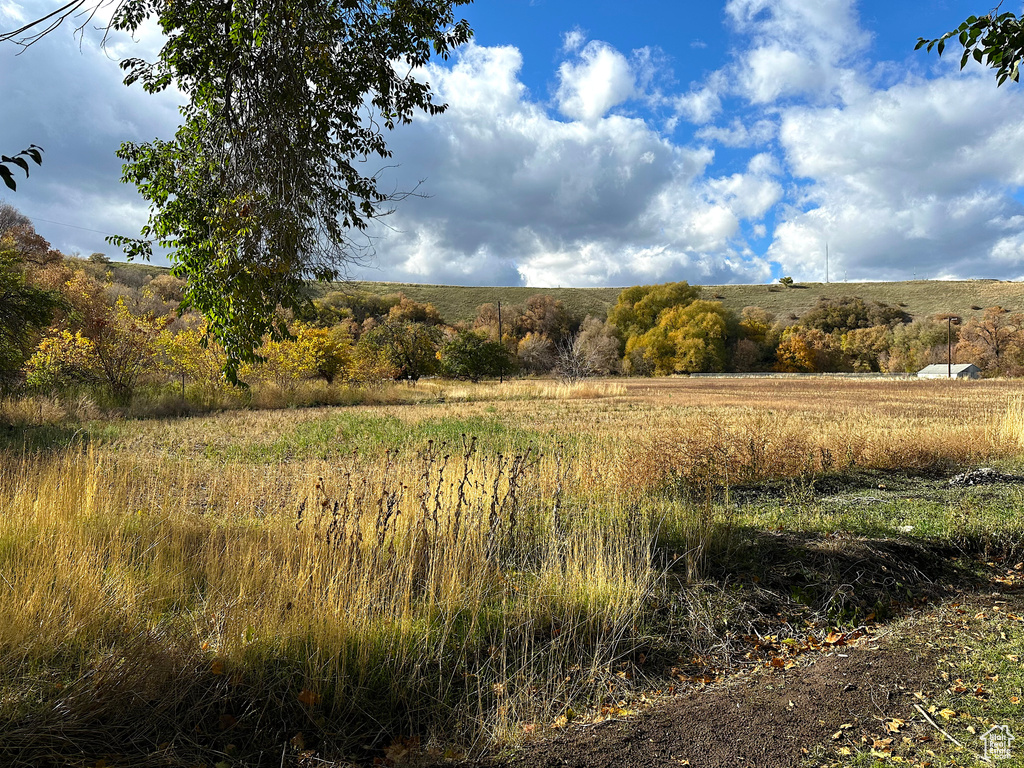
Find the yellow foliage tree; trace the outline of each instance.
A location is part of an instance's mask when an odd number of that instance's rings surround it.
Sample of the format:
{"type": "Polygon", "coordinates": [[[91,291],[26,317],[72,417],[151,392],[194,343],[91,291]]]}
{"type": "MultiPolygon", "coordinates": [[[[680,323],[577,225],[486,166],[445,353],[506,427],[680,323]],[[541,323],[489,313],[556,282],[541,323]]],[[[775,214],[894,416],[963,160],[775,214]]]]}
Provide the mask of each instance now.
{"type": "Polygon", "coordinates": [[[783,331],[776,355],[776,370],[782,372],[819,372],[839,369],[841,361],[837,347],[838,340],[818,329],[792,326],[783,331]]]}
{"type": "Polygon", "coordinates": [[[626,350],[628,360],[640,353],[652,366],[656,375],[666,375],[674,373],[714,372],[724,370],[727,356],[726,344],[730,331],[730,318],[728,312],[720,302],[697,300],[685,306],[671,307],[660,312],[657,325],[642,335],[629,337],[626,350]]]}
{"type": "Polygon", "coordinates": [[[190,379],[203,390],[204,394],[211,394],[218,388],[226,385],[227,381],[223,374],[225,356],[222,349],[214,342],[203,343],[206,337],[205,330],[201,328],[188,328],[175,332],[164,328],[153,341],[160,369],[181,381],[182,396],[184,399],[186,379],[190,379]]]}
{"type": "Polygon", "coordinates": [[[344,377],[347,368],[351,365],[352,347],[350,336],[345,328],[326,329],[297,324],[292,330],[292,338],[275,341],[271,340],[265,341],[259,352],[262,361],[252,365],[243,365],[240,371],[241,377],[246,380],[259,379],[273,381],[280,389],[290,389],[300,381],[316,378],[323,378],[330,383],[337,377],[344,377]]]}
{"type": "Polygon", "coordinates": [[[67,330],[60,330],[42,339],[25,365],[26,384],[31,387],[45,389],[60,389],[79,382],[97,382],[100,378],[100,366],[93,343],[79,332],[72,333],[67,330]]]}

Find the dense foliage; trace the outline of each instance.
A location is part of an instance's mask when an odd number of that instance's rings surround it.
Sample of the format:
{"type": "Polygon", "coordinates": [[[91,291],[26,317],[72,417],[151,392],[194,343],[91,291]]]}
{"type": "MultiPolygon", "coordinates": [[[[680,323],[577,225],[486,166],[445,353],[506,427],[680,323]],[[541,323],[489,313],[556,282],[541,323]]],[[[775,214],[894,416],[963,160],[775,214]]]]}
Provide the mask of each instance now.
{"type": "Polygon", "coordinates": [[[417,302],[400,293],[377,295],[345,287],[304,304],[296,311],[277,306],[273,319],[287,334],[262,337],[255,359],[238,366],[239,389],[223,374],[229,352],[207,333],[209,321],[182,302],[189,282],[173,275],[113,262],[98,253],[84,259],[60,254],[36,233],[30,221],[10,205],[0,204],[0,378],[5,389],[71,395],[85,392],[101,404],[127,408],[140,398],[203,408],[250,402],[336,402],[339,398],[322,395],[301,399],[299,393],[314,388],[375,388],[388,381],[416,381],[428,375],[475,381],[512,375],[554,376],[570,382],[596,375],[663,375],[718,372],[914,372],[931,363],[974,362],[988,375],[1024,375],[1024,316],[993,306],[956,325],[941,316],[909,319],[900,308],[847,295],[820,301],[802,315],[779,316],[753,305],[737,315],[718,301],[702,299],[698,288],[683,283],[625,288],[606,318],[576,316],[552,296],[540,293],[516,304],[494,304],[482,304],[471,323],[449,324],[433,304],[417,302]]]}
{"type": "MultiPolygon", "coordinates": [[[[385,132],[421,113],[432,115],[444,111],[419,73],[432,56],[444,57],[472,37],[467,22],[456,18],[453,10],[471,0],[246,0],[216,4],[201,0],[117,0],[107,29],[136,34],[149,20],[157,23],[167,39],[154,62],[132,57],[121,61],[127,86],[138,82],[151,94],[174,86],[185,98],[182,124],[172,139],[122,145],[123,181],[134,184],[151,210],[141,238],[109,237],[132,257],[152,255],[154,244],[169,249],[177,276],[186,280],[184,302],[206,317],[205,333],[224,350],[225,375],[235,383],[242,362],[256,363],[262,339],[288,336],[277,309],[299,310],[307,280],[335,280],[368,253],[369,241],[359,236],[373,218],[386,214],[392,202],[410,193],[388,192],[380,183],[380,170],[391,156],[385,132]]],[[[1,38],[28,46],[70,17],[92,19],[106,0],[75,0],[1,38]]],[[[40,163],[39,149],[33,146],[16,156],[0,158],[0,177],[14,190],[12,164],[29,173],[26,157],[40,163]]]]}

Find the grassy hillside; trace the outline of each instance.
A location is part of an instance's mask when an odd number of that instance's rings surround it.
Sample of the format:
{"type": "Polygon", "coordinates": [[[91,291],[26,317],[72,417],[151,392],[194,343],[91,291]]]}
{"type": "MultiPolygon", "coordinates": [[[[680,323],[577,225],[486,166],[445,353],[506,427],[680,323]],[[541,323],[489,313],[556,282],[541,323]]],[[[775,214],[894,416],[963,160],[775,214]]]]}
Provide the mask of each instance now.
{"type": "MultiPolygon", "coordinates": [[[[730,309],[738,313],[746,306],[760,306],[783,318],[790,315],[799,316],[814,305],[819,297],[855,296],[900,306],[914,318],[950,312],[967,317],[980,314],[984,308],[999,305],[1011,311],[1024,312],[1024,282],[988,280],[950,281],[919,280],[898,282],[843,283],[801,283],[789,288],[775,284],[702,286],[702,298],[721,301],[730,309]]],[[[589,314],[604,317],[623,289],[616,287],[600,288],[467,287],[385,282],[353,281],[355,282],[313,286],[314,296],[320,296],[331,291],[365,291],[380,294],[402,293],[415,301],[433,303],[448,323],[472,320],[478,307],[485,303],[521,304],[531,296],[541,293],[556,297],[574,314],[581,317],[589,314]]],[[[147,264],[124,264],[115,262],[109,266],[113,279],[131,284],[138,284],[168,269],[147,264]]]]}
{"type": "MultiPolygon", "coordinates": [[[[989,280],[957,281],[919,281],[898,282],[842,283],[807,283],[788,288],[777,285],[738,285],[706,286],[702,287],[702,298],[720,301],[737,313],[747,306],[761,306],[781,317],[801,314],[814,305],[820,296],[837,297],[851,295],[900,306],[914,318],[950,312],[966,316],[978,314],[986,307],[1000,305],[1012,311],[1024,311],[1024,283],[989,280]]],[[[521,303],[536,293],[549,294],[560,300],[575,314],[604,316],[616,300],[621,288],[577,288],[461,287],[375,282],[357,282],[336,287],[343,290],[364,290],[383,294],[400,292],[417,301],[433,303],[448,323],[472,319],[478,306],[486,302],[521,303]]]]}
{"type": "Polygon", "coordinates": [[[582,317],[589,314],[604,318],[619,295],[621,288],[539,288],[517,287],[468,287],[376,282],[353,282],[319,288],[322,293],[332,290],[351,291],[367,291],[379,294],[402,293],[415,301],[432,303],[448,323],[472,320],[476,315],[478,307],[483,304],[501,301],[504,305],[521,304],[535,294],[548,294],[561,301],[572,314],[582,317]]]}
{"type": "Polygon", "coordinates": [[[748,305],[760,306],[780,316],[800,315],[815,304],[819,297],[859,296],[863,298],[900,306],[915,319],[939,313],[954,313],[964,316],[980,315],[984,308],[999,305],[1011,311],[1024,311],[1024,283],[992,280],[950,281],[919,281],[856,283],[806,283],[787,288],[777,285],[729,285],[703,287],[703,298],[720,300],[729,308],[738,312],[748,305]]]}

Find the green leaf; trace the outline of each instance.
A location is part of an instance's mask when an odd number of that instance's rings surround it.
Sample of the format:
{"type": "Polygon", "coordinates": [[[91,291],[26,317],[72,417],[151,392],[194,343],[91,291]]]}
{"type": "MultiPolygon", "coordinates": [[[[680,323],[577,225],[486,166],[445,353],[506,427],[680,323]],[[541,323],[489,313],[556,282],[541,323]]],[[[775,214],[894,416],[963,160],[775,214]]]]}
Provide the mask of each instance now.
{"type": "Polygon", "coordinates": [[[3,178],[3,180],[7,187],[16,192],[16,184],[13,178],[13,176],[9,169],[2,165],[0,165],[0,174],[3,178]]]}
{"type": "Polygon", "coordinates": [[[27,176],[29,175],[29,166],[26,160],[18,156],[9,159],[8,162],[12,162],[22,168],[27,176]]]}

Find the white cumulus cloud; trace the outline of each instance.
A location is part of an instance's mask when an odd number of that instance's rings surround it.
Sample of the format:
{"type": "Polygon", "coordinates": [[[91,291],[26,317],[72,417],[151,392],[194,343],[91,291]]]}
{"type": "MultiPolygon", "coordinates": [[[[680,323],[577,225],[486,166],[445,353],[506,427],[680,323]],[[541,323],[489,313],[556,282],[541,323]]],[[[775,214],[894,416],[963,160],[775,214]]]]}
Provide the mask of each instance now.
{"type": "Polygon", "coordinates": [[[592,122],[605,116],[609,111],[634,95],[636,90],[635,76],[628,60],[624,55],[607,44],[592,40],[581,50],[577,61],[567,61],[560,66],[559,75],[560,83],[557,94],[560,111],[569,118],[592,122]]]}
{"type": "MultiPolygon", "coordinates": [[[[608,113],[603,109],[582,110],[577,120],[561,121],[531,99],[517,77],[523,62],[516,49],[469,46],[451,67],[429,66],[426,76],[449,106],[445,115],[415,124],[396,135],[395,155],[405,159],[400,175],[407,180],[425,178],[429,199],[407,201],[388,223],[392,228],[378,248],[382,272],[411,279],[443,274],[455,282],[490,283],[515,273],[519,282],[535,285],[620,285],[662,279],[762,280],[770,275],[766,260],[740,256],[745,246],[737,240],[744,218],[763,216],[766,202],[778,194],[778,182],[769,177],[770,164],[758,161],[747,172],[717,179],[709,174],[715,154],[704,147],[684,147],[665,138],[645,119],[608,113]]],[[[605,47],[586,46],[597,53],[605,47]]]]}
{"type": "Polygon", "coordinates": [[[1024,183],[1024,159],[1006,149],[1024,142],[1024,96],[1011,89],[999,89],[986,77],[979,75],[903,82],[847,107],[789,109],[783,116],[780,139],[793,174],[804,180],[803,194],[778,227],[769,255],[783,264],[784,271],[814,276],[824,270],[816,255],[828,240],[851,279],[898,279],[915,273],[918,277],[1019,277],[1024,268],[1011,254],[1020,254],[1021,232],[1024,227],[1024,207],[1013,195],[1024,183]]]}

